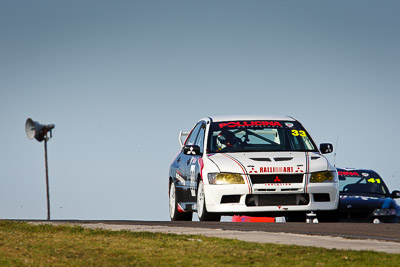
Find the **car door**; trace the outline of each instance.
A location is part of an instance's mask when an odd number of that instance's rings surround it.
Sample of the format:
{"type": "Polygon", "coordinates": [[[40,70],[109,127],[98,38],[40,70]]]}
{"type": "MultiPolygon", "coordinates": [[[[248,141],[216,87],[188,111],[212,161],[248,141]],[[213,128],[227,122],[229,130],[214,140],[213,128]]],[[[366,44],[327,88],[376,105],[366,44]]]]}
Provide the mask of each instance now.
{"type": "Polygon", "coordinates": [[[204,151],[204,139],[205,135],[206,125],[205,123],[202,123],[195,141],[194,145],[196,145],[200,147],[200,154],[198,155],[192,155],[188,167],[187,171],[189,179],[188,181],[190,193],[190,197],[191,201],[196,201],[197,196],[196,195],[197,191],[198,179],[200,176],[201,167],[200,163],[199,163],[202,157],[202,155],[204,151]]]}
{"type": "MultiPolygon", "coordinates": [[[[181,173],[185,182],[183,187],[183,191],[182,193],[183,197],[182,201],[187,202],[193,202],[193,198],[195,197],[196,183],[196,168],[192,167],[198,160],[199,155],[194,155],[190,154],[190,155],[181,152],[181,155],[177,158],[180,160],[179,167],[181,173]]],[[[200,121],[193,129],[187,139],[184,145],[196,145],[196,140],[202,127],[202,123],[200,121]]]]}

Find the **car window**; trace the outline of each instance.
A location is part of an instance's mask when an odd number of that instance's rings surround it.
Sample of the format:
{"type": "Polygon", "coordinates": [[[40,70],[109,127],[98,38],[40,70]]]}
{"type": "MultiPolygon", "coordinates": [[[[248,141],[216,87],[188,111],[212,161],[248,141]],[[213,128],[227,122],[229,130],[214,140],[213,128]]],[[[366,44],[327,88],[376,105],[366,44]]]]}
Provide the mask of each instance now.
{"type": "Polygon", "coordinates": [[[195,145],[199,146],[200,148],[200,153],[203,153],[204,147],[203,149],[204,145],[205,127],[206,129],[205,124],[202,124],[202,126],[199,131],[199,133],[196,140],[195,145]]]}
{"type": "MultiPolygon", "coordinates": [[[[377,194],[386,195],[389,193],[382,179],[378,176],[358,177],[360,176],[344,176],[339,174],[339,191],[342,193],[356,193],[377,194]]],[[[357,172],[352,172],[355,173],[357,172]]]]}
{"type": "Polygon", "coordinates": [[[210,130],[209,145],[208,147],[210,152],[240,152],[263,151],[312,151],[317,152],[318,150],[305,129],[297,122],[273,121],[231,121],[229,122],[218,122],[212,123],[210,130]]]}
{"type": "Polygon", "coordinates": [[[190,135],[187,140],[185,144],[186,145],[194,145],[196,140],[196,138],[202,125],[202,123],[198,123],[194,128],[190,134],[190,135]]]}

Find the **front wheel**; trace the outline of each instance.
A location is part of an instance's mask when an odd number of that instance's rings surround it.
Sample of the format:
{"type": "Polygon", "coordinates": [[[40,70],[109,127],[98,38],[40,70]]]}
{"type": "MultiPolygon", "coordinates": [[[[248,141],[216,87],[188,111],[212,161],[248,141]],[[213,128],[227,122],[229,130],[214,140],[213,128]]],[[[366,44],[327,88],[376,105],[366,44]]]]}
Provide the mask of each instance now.
{"type": "Polygon", "coordinates": [[[170,217],[171,221],[191,221],[192,219],[192,212],[179,212],[178,209],[178,204],[176,190],[175,185],[172,181],[170,185],[169,196],[169,207],[170,217]]]}
{"type": "Polygon", "coordinates": [[[211,213],[207,211],[206,207],[205,202],[204,185],[202,180],[201,179],[198,186],[197,201],[197,208],[198,216],[200,221],[220,221],[221,217],[222,216],[216,213],[211,213]]]}

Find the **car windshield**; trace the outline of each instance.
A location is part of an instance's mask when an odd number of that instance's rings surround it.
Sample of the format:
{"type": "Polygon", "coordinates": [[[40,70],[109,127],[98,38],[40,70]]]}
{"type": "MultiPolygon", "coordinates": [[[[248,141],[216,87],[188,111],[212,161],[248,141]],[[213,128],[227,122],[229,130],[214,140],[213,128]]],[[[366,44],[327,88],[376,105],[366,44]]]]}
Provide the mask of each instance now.
{"type": "Polygon", "coordinates": [[[339,189],[340,193],[358,194],[362,193],[367,194],[388,195],[388,190],[383,180],[376,173],[353,171],[339,171],[339,189]]]}
{"type": "Polygon", "coordinates": [[[211,124],[208,142],[208,150],[211,153],[226,152],[244,152],[267,151],[318,151],[313,141],[301,124],[296,121],[227,121],[225,122],[215,122],[211,124]]]}

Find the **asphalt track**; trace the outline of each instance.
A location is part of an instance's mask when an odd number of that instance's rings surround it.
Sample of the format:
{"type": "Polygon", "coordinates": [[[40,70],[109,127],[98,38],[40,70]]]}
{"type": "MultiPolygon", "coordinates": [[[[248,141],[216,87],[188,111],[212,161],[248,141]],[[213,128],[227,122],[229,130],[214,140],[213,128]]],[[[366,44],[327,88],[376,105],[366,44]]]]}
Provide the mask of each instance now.
{"type": "Polygon", "coordinates": [[[156,221],[90,220],[56,220],[52,221],[28,221],[35,224],[40,223],[64,224],[79,225],[90,228],[102,228],[106,229],[170,233],[192,235],[200,235],[236,239],[251,242],[282,244],[286,244],[322,247],[332,249],[361,250],[369,250],[390,253],[400,253],[400,224],[345,223],[320,223],[316,224],[300,223],[245,223],[223,222],[182,222],[156,221]]]}

